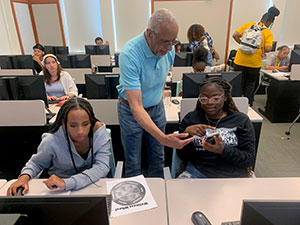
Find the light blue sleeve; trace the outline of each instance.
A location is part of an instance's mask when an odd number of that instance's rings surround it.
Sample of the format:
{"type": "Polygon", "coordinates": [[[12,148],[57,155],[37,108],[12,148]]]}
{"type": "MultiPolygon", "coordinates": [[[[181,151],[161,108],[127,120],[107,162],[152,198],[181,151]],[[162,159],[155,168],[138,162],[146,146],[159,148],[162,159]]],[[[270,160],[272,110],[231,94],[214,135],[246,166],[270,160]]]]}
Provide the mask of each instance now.
{"type": "Polygon", "coordinates": [[[27,174],[32,178],[36,177],[43,169],[48,168],[50,167],[53,157],[53,151],[52,147],[53,147],[49,142],[53,141],[53,137],[52,134],[46,134],[50,136],[48,136],[42,139],[42,140],[37,150],[37,153],[32,155],[32,156],[25,166],[21,171],[20,177],[23,174],[27,174]]]}
{"type": "Polygon", "coordinates": [[[94,147],[94,162],[92,168],[85,170],[82,172],[65,179],[64,179],[66,186],[65,190],[77,190],[83,188],[88,185],[99,180],[101,178],[106,177],[110,169],[109,164],[109,159],[111,154],[110,151],[110,138],[106,130],[106,126],[101,126],[94,134],[94,141],[93,139],[94,147]]]}
{"type": "Polygon", "coordinates": [[[122,86],[124,90],[139,90],[141,89],[141,85],[139,73],[140,73],[140,69],[138,65],[138,61],[132,56],[132,53],[129,55],[125,53],[121,53],[120,56],[120,83],[122,86]]]}

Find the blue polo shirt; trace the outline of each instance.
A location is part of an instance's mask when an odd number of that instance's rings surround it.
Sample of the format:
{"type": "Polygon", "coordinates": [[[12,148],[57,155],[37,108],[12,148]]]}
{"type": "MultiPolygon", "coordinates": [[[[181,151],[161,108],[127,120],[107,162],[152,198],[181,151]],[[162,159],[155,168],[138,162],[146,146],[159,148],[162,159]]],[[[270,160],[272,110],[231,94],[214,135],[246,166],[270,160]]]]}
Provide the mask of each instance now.
{"type": "Polygon", "coordinates": [[[144,108],[156,105],[160,102],[162,98],[162,94],[167,75],[169,70],[173,64],[175,55],[174,46],[166,55],[162,56],[155,56],[152,52],[147,43],[144,33],[143,33],[127,42],[123,48],[121,52],[119,57],[120,67],[120,78],[119,83],[120,83],[117,87],[120,96],[127,100],[125,90],[141,90],[142,96],[142,101],[144,108]]]}

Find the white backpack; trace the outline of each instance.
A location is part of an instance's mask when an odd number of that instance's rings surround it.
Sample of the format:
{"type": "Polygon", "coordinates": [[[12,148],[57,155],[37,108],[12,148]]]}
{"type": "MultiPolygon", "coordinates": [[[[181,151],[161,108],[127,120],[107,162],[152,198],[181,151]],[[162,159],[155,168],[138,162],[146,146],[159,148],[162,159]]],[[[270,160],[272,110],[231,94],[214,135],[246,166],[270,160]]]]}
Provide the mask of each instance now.
{"type": "Polygon", "coordinates": [[[244,32],[242,36],[241,42],[239,46],[239,49],[243,52],[248,54],[252,54],[258,49],[261,44],[262,40],[262,32],[266,27],[264,26],[262,27],[258,25],[258,23],[253,25],[246,30],[244,32]]]}

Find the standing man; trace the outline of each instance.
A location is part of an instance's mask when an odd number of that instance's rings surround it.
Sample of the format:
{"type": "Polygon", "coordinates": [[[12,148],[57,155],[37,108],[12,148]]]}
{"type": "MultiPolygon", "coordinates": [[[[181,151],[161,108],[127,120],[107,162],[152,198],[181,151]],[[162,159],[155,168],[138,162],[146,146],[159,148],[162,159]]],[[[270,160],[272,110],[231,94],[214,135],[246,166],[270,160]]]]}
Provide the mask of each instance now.
{"type": "Polygon", "coordinates": [[[127,42],[123,48],[120,55],[120,83],[117,87],[120,97],[118,103],[118,111],[122,142],[125,152],[125,171],[127,177],[133,176],[141,174],[141,150],[143,134],[145,137],[149,162],[148,171],[148,175],[154,177],[162,177],[164,164],[164,150],[163,145],[177,148],[181,148],[193,140],[193,138],[182,140],[179,138],[185,138],[189,134],[164,134],[166,123],[165,112],[162,97],[164,85],[169,70],[173,64],[175,53],[174,46],[178,31],[178,26],[172,13],[168,10],[164,9],[160,9],[151,16],[148,27],[145,32],[127,42]]]}

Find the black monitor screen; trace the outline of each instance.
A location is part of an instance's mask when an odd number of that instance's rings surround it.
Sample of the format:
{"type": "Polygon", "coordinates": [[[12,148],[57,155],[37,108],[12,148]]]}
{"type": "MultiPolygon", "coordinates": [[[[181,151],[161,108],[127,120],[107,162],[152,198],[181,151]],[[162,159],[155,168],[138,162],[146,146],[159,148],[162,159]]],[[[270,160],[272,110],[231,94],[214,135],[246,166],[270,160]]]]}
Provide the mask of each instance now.
{"type": "Polygon", "coordinates": [[[232,96],[234,97],[238,97],[242,96],[242,90],[241,86],[242,76],[242,72],[238,71],[236,72],[232,72],[212,73],[184,73],[183,76],[183,85],[182,89],[183,93],[182,97],[185,98],[197,98],[199,95],[199,88],[201,83],[208,77],[217,76],[221,77],[227,81],[232,85],[232,96]]]}
{"type": "Polygon", "coordinates": [[[13,69],[12,61],[11,61],[10,57],[5,55],[1,55],[0,58],[0,68],[3,69],[13,69]]]}
{"type": "Polygon", "coordinates": [[[85,77],[87,98],[90,99],[117,99],[118,97],[118,93],[116,87],[119,83],[119,74],[106,74],[108,75],[102,74],[86,74],[85,77]]]}
{"type": "Polygon", "coordinates": [[[10,99],[9,94],[7,87],[6,82],[5,80],[0,78],[0,100],[8,100],[10,99]]]}
{"type": "Polygon", "coordinates": [[[44,83],[43,76],[34,75],[30,75],[28,76],[17,76],[3,77],[5,76],[0,77],[0,80],[4,81],[9,92],[9,100],[34,100],[39,99],[44,101],[46,106],[48,106],[46,92],[44,83]]]}
{"type": "Polygon", "coordinates": [[[181,52],[191,52],[191,48],[190,50],[189,45],[191,44],[187,43],[183,43],[181,44],[182,48],[181,46],[181,52]]]}
{"type": "Polygon", "coordinates": [[[277,41],[273,41],[272,44],[272,49],[271,50],[272,52],[276,51],[277,43],[277,41]]]}
{"type": "Polygon", "coordinates": [[[68,46],[55,46],[55,52],[56,56],[58,54],[69,54],[69,50],[68,46]]]}
{"type": "Polygon", "coordinates": [[[270,201],[272,200],[267,201],[257,200],[258,201],[252,200],[244,200],[242,211],[241,220],[241,225],[252,225],[256,224],[263,225],[299,225],[300,217],[300,201],[270,201]]]}
{"type": "Polygon", "coordinates": [[[73,58],[71,59],[71,63],[73,63],[72,67],[75,68],[91,68],[91,64],[90,55],[86,54],[82,55],[69,55],[69,57],[73,58]]]}
{"type": "Polygon", "coordinates": [[[193,54],[194,53],[188,52],[178,52],[180,53],[175,53],[174,66],[192,66],[193,54]]]}
{"type": "Polygon", "coordinates": [[[69,56],[66,54],[60,54],[62,55],[57,55],[57,58],[60,63],[60,64],[62,67],[63,68],[72,68],[71,62],[69,56]]]}
{"type": "Polygon", "coordinates": [[[15,69],[34,69],[34,65],[32,57],[32,55],[16,55],[14,56],[10,56],[12,61],[13,67],[15,69]]]}
{"type": "Polygon", "coordinates": [[[55,50],[54,46],[44,46],[45,54],[56,54],[55,51],[55,50]]]}
{"type": "Polygon", "coordinates": [[[300,50],[300,44],[295,44],[294,46],[294,50],[300,50]]]}
{"type": "Polygon", "coordinates": [[[109,45],[85,45],[85,48],[86,54],[95,55],[110,55],[110,52],[109,45]]]}
{"type": "Polygon", "coordinates": [[[298,50],[292,50],[291,54],[289,67],[289,71],[291,71],[291,66],[294,64],[300,64],[300,49],[298,50]]]}
{"type": "Polygon", "coordinates": [[[76,225],[86,224],[93,225],[109,225],[109,222],[106,197],[98,195],[96,196],[47,196],[35,196],[31,197],[27,196],[4,197],[0,197],[0,213],[12,214],[18,213],[28,215],[24,224],[63,225],[69,224],[76,225]]]}

